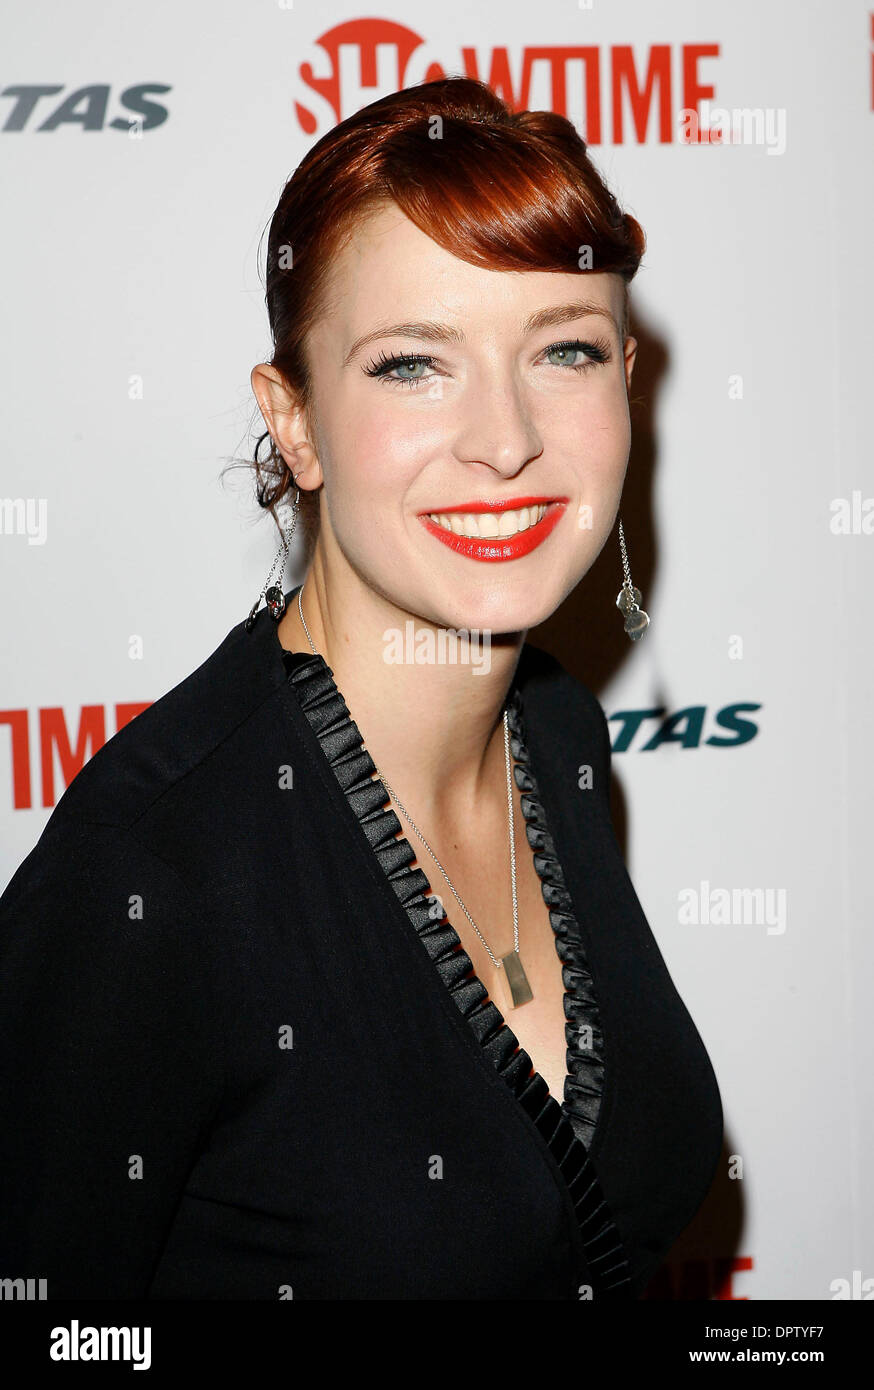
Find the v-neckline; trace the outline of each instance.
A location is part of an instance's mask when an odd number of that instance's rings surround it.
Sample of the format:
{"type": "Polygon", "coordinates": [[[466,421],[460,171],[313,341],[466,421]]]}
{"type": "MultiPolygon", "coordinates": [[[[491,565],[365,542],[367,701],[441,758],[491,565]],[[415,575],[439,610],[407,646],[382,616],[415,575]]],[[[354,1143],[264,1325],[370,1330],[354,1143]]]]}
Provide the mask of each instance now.
{"type": "MultiPolygon", "coordinates": [[[[378,772],[356,721],[335,681],[333,673],[321,653],[302,651],[291,652],[280,644],[284,660],[290,656],[302,664],[316,660],[323,674],[329,678],[343,706],[354,737],[373,764],[374,773],[371,780],[380,797],[380,806],[396,818],[397,830],[393,836],[400,852],[410,855],[409,865],[424,876],[429,891],[426,896],[442,904],[442,900],[434,891],[430,876],[422,863],[416,846],[409,840],[387,789],[378,772]]],[[[531,1079],[541,1082],[547,1094],[560,1105],[564,1114],[569,1114],[565,1105],[565,1093],[569,1081],[573,1084],[574,1074],[568,1064],[570,1049],[565,1038],[564,1069],[561,1097],[555,1095],[514,1033],[506,1016],[475,970],[471,959],[445,907],[444,918],[434,918],[452,933],[457,943],[456,949],[466,966],[465,976],[470,986],[479,989],[495,1012],[499,1029],[504,1029],[531,1067],[531,1079]]],[[[524,709],[524,702],[519,684],[517,667],[505,701],[514,725],[524,709]]],[[[562,1006],[565,1020],[569,1018],[568,1006],[574,1003],[574,994],[564,982],[564,963],[558,949],[559,938],[550,924],[553,948],[563,976],[562,1006]]],[[[520,792],[524,801],[524,789],[519,786],[516,770],[524,765],[516,759],[513,742],[521,752],[518,735],[514,733],[511,737],[511,764],[515,792],[520,792]]],[[[543,883],[532,847],[528,844],[534,859],[535,872],[542,892],[543,883]]],[[[517,808],[522,811],[525,822],[527,841],[529,820],[520,801],[517,808]]],[[[291,671],[286,661],[286,668],[291,679],[291,671]]]]}
{"type": "MultiPolygon", "coordinates": [[[[276,623],[260,612],[258,617],[271,628],[271,645],[283,665],[286,688],[295,686],[296,706],[330,768],[331,777],[324,779],[357,823],[360,847],[373,859],[375,850],[389,900],[402,907],[436,968],[429,973],[435,987],[451,997],[462,1017],[456,1020],[479,1062],[505,1081],[552,1158],[577,1223],[575,1234],[602,1295],[627,1297],[630,1287],[628,1260],[581,1135],[580,1120],[549,1088],[478,975],[447,913],[435,922],[421,906],[432,885],[417,860],[357,725],[322,655],[311,651],[289,652],[280,642],[276,623]]],[[[586,975],[586,1000],[594,999],[583,944],[547,825],[541,819],[534,829],[552,852],[549,857],[558,870],[550,916],[555,912],[573,927],[563,937],[575,979],[586,975]]],[[[521,783],[515,774],[521,764],[517,759],[513,768],[538,878],[543,881],[538,852],[528,832],[537,811],[525,802],[525,776],[536,786],[535,774],[523,771],[521,783]]],[[[567,965],[558,950],[559,928],[555,928],[554,945],[563,973],[565,1018],[570,1021],[583,1003],[564,981],[567,965]]],[[[524,706],[518,665],[507,695],[508,710],[523,723],[524,706]]],[[[519,751],[529,767],[530,756],[516,729],[513,756],[519,751]]],[[[576,1079],[569,1065],[570,1047],[565,1052],[565,1088],[576,1079]]],[[[298,597],[299,584],[285,595],[287,605],[298,597]]],[[[600,1108],[591,1129],[597,1133],[600,1108]]]]}

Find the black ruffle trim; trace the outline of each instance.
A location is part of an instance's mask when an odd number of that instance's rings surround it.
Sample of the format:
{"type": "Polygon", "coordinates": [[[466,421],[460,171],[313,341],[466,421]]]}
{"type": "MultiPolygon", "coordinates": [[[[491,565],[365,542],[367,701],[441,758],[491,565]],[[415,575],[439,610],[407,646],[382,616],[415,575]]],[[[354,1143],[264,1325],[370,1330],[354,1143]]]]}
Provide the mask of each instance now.
{"type": "Polygon", "coordinates": [[[597,1123],[603,1090],[604,1067],[603,1054],[604,1044],[593,979],[559,860],[548,827],[525,741],[523,705],[520,691],[515,689],[508,704],[508,719],[514,779],[521,793],[521,805],[526,824],[526,833],[534,858],[562,966],[565,1000],[567,1055],[563,1106],[579,1139],[589,1149],[597,1123]]]}
{"type": "Polygon", "coordinates": [[[507,708],[515,779],[522,794],[520,803],[562,965],[568,1047],[564,1105],[558,1103],[474,972],[471,961],[446,915],[435,921],[429,883],[422,869],[409,867],[416,856],[407,838],[395,838],[403,829],[390,805],[388,794],[323,656],[285,652],[285,665],[302,709],[381,866],[448,991],[483,1050],[538,1129],[550,1149],[571,1195],[596,1296],[629,1297],[631,1289],[627,1257],[586,1148],[597,1122],[603,1083],[603,1042],[592,978],[564,879],[546,823],[525,744],[521,692],[515,688],[507,708]],[[579,1045],[582,1028],[592,1030],[583,1036],[590,1047],[579,1045]]]}

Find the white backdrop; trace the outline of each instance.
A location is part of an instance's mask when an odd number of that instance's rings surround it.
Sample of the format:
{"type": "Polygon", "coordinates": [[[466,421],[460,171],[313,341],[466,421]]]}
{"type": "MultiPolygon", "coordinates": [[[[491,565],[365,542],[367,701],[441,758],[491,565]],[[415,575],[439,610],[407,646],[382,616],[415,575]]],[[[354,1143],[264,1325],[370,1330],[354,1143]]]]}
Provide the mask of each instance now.
{"type": "Polygon", "coordinates": [[[427,6],[153,0],[146,8],[33,0],[6,16],[0,108],[4,198],[2,277],[4,438],[0,492],[3,658],[0,698],[0,888],[34,844],[74,770],[115,727],[117,705],[151,702],[188,674],[248,612],[275,551],[273,524],[259,516],[245,472],[219,482],[221,465],[251,444],[250,367],[270,354],[258,244],[285,180],[316,136],[376,96],[443,71],[482,76],[519,107],[552,107],[574,120],[620,202],[643,223],[649,248],[632,290],[637,365],[634,445],[623,507],[632,571],[653,625],[632,648],[610,603],[621,579],[615,537],[572,600],[576,614],[595,604],[616,639],[608,662],[601,642],[570,654],[559,622],[530,634],[596,689],[619,739],[630,711],[705,709],[697,740],[694,714],[676,721],[687,741],[646,748],[661,720],[647,718],[613,762],[629,868],[664,957],[713,1059],[726,1111],[726,1157],[705,1208],[679,1244],[651,1296],[826,1300],[874,1295],[874,1216],[863,1165],[872,1152],[872,1039],[866,1011],[872,978],[871,590],[874,519],[871,455],[874,24],[862,0],[627,3],[462,3],[427,6]],[[686,922],[680,908],[685,889],[700,895],[760,890],[784,916],[686,922]],[[712,126],[720,108],[759,112],[733,143],[682,143],[682,110],[690,105],[712,126]],[[621,75],[628,61],[642,90],[650,64],[656,76],[647,117],[636,120],[621,75]],[[740,702],[755,736],[740,744],[715,716],[740,702]],[[63,764],[54,735],[73,750],[63,764]]]}

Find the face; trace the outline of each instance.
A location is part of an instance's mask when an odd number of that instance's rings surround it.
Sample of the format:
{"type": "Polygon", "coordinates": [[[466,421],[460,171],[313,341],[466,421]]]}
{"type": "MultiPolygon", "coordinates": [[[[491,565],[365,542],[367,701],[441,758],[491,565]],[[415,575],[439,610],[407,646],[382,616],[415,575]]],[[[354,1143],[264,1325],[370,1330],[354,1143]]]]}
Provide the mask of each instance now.
{"type": "Polygon", "coordinates": [[[305,489],[323,485],[319,545],[329,581],[340,595],[351,571],[406,615],[443,626],[513,634],[549,617],[590,568],[610,534],[617,512],[631,445],[627,398],[637,343],[619,339],[623,281],[615,274],[489,271],[459,260],[422,233],[393,203],[373,214],[335,259],[325,311],[306,344],[314,388],[309,433],[272,369],[256,368],[252,383],[274,437],[305,489]]]}

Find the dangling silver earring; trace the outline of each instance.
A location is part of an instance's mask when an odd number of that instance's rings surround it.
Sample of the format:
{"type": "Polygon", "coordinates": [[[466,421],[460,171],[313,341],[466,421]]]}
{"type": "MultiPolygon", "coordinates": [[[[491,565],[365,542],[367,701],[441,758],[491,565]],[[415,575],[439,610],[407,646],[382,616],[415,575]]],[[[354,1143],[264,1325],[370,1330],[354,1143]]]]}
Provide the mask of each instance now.
{"type": "Polygon", "coordinates": [[[269,612],[275,623],[280,620],[286,608],[285,598],[282,586],[285,567],[289,548],[294,532],[299,511],[300,490],[296,488],[296,495],[292,508],[291,522],[288,534],[283,540],[269,572],[265,585],[255,602],[245,622],[245,630],[250,633],[255,623],[261,599],[264,598],[269,612]],[[274,574],[277,564],[281,565],[274,581],[274,574]]]}
{"type": "Polygon", "coordinates": [[[640,590],[632,585],[622,522],[619,521],[619,539],[624,577],[623,584],[616,601],[617,606],[624,615],[624,629],[631,640],[638,640],[644,633],[650,622],[649,616],[640,606],[642,596],[640,590]]]}

